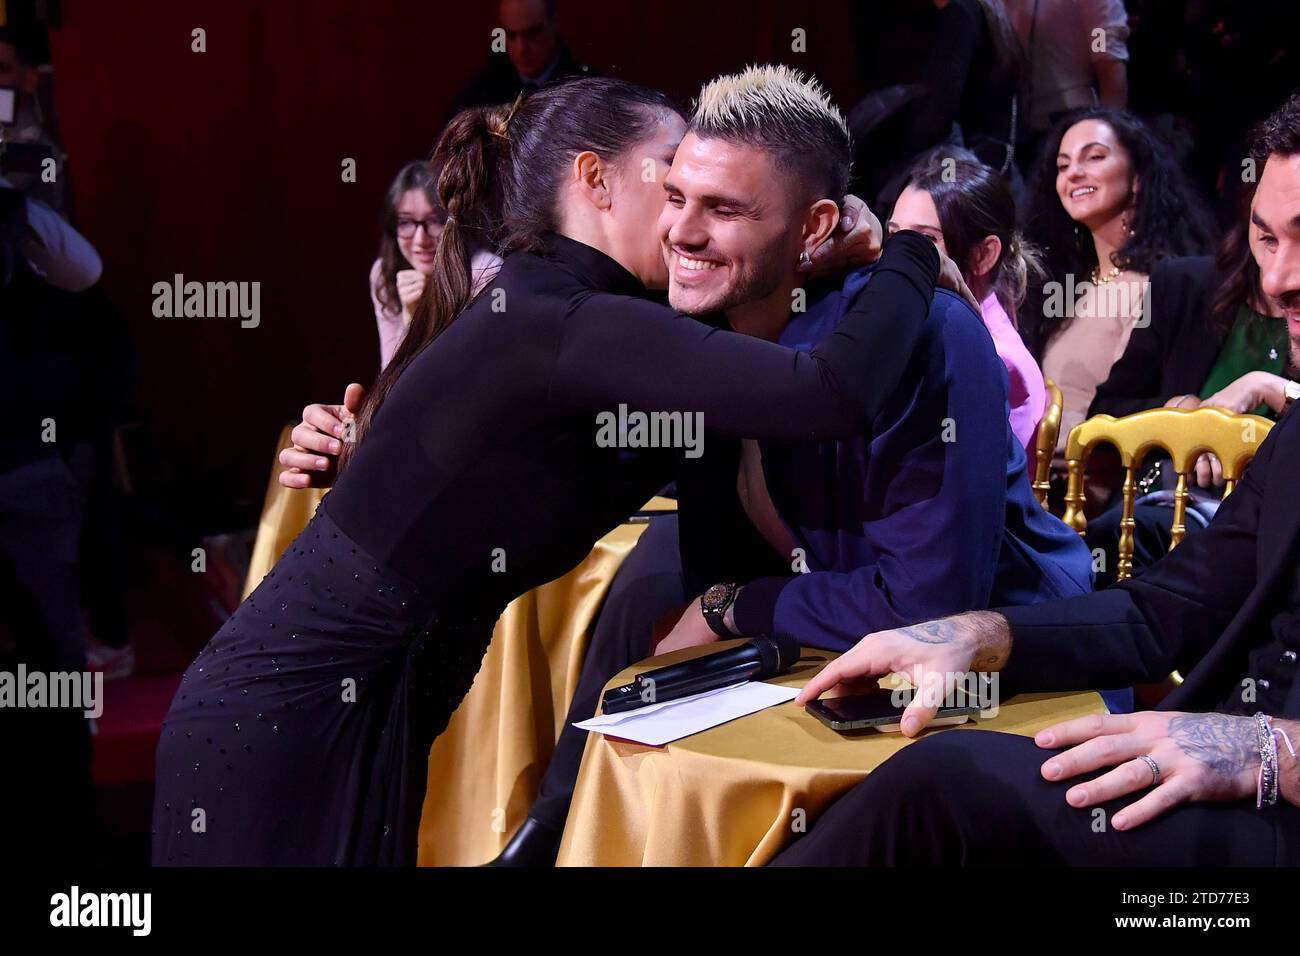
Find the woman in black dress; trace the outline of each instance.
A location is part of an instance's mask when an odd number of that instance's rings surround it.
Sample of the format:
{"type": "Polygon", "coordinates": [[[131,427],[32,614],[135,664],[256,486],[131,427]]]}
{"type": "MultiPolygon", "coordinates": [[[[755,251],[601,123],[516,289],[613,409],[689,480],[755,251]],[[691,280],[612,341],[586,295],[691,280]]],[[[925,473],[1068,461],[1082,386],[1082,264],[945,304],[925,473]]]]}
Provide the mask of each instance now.
{"type": "Polygon", "coordinates": [[[512,598],[567,571],[664,481],[663,469],[639,467],[626,450],[597,447],[596,410],[702,412],[709,429],[755,438],[821,440],[849,435],[874,416],[895,386],[927,314],[941,260],[933,244],[913,232],[891,238],[873,278],[844,322],[812,352],[803,354],[693,321],[643,297],[667,276],[652,224],[663,202],[660,184],[685,123],[661,95],[616,80],[592,77],[540,91],[515,110],[467,110],[448,126],[434,155],[443,165],[438,194],[449,213],[434,272],[403,344],[372,390],[347,467],[307,528],[189,667],[166,719],[157,753],[153,856],[155,864],[413,865],[430,747],[470,686],[500,612],[512,598]],[[483,241],[499,197],[506,262],[495,282],[470,303],[469,250],[483,241]],[[643,156],[655,158],[659,175],[645,182],[643,156]]]}

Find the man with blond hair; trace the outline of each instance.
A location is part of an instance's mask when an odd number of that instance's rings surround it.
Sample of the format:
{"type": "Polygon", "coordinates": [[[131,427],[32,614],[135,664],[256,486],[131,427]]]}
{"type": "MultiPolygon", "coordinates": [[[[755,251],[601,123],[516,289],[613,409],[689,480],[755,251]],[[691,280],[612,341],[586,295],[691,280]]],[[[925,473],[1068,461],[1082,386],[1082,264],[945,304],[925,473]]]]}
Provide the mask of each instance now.
{"type": "MultiPolygon", "coordinates": [[[[969,609],[1079,595],[1091,589],[1090,557],[1076,534],[1042,510],[1032,496],[1023,449],[1009,429],[1006,373],[980,317],[960,296],[936,292],[925,333],[893,401],[867,434],[847,441],[807,444],[736,442],[709,433],[697,482],[684,477],[680,491],[681,526],[707,530],[710,541],[682,541],[681,557],[709,556],[709,567],[681,566],[674,520],[662,518],[643,535],[602,610],[566,726],[529,817],[498,862],[536,865],[554,860],[587,735],[571,725],[593,715],[602,688],[613,675],[651,651],[651,620],[714,584],[703,598],[690,601],[659,651],[774,631],[795,634],[804,645],[843,650],[868,631],[933,617],[932,608],[969,609]]],[[[837,289],[808,285],[798,255],[809,236],[832,234],[849,181],[850,139],[844,119],[820,85],[788,67],[763,65],[705,84],[665,182],[666,204],[659,222],[672,306],[696,317],[718,316],[735,330],[805,350],[834,328],[871,273],[856,271],[837,289]]]]}
{"type": "MultiPolygon", "coordinates": [[[[650,653],[655,619],[678,622],[658,650],[698,645],[735,635],[784,631],[810,646],[843,650],[869,630],[997,603],[1022,604],[1083,593],[1091,588],[1090,557],[1077,535],[1039,507],[1030,490],[1023,447],[1009,430],[1006,373],[980,317],[961,296],[943,290],[935,295],[925,331],[894,399],[866,435],[838,443],[743,443],[709,432],[703,458],[685,461],[679,488],[679,518],[655,518],[617,575],[596,624],[567,723],[528,818],[496,862],[503,865],[549,865],[557,851],[587,734],[572,725],[591,716],[609,677],[650,653]],[[725,601],[689,600],[709,587],[725,601]]],[[[871,274],[870,268],[850,274],[841,287],[810,284],[801,250],[836,233],[849,178],[851,140],[843,117],[819,84],[786,66],[756,66],[705,84],[664,184],[666,201],[658,226],[669,277],[669,301],[686,314],[794,348],[807,349],[834,329],[871,274]]]]}

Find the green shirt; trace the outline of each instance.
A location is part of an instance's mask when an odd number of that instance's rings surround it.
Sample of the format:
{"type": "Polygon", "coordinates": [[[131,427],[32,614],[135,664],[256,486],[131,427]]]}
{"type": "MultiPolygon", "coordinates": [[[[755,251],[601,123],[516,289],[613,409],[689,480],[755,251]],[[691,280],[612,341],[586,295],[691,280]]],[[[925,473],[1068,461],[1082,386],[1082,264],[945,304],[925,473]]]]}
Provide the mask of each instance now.
{"type": "MultiPolygon", "coordinates": [[[[1239,307],[1233,325],[1226,338],[1216,361],[1204,384],[1199,397],[1203,400],[1215,394],[1248,372],[1262,370],[1281,376],[1284,372],[1289,350],[1289,341],[1286,323],[1283,319],[1265,316],[1244,304],[1239,307]]],[[[1266,404],[1262,404],[1253,413],[1271,418],[1275,415],[1266,404]]]]}

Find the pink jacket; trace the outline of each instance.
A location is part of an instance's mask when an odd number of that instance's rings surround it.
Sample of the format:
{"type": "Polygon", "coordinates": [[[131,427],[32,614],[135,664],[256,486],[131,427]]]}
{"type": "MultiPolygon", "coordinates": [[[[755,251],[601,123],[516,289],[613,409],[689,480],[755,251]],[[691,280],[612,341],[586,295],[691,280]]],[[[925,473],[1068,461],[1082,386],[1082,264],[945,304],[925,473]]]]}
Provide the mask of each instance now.
{"type": "Polygon", "coordinates": [[[1032,462],[1034,450],[1032,444],[1037,427],[1045,411],[1046,393],[1042,372],[1023,342],[1016,328],[995,295],[991,293],[981,304],[981,311],[984,322],[993,339],[997,353],[1006,367],[1009,377],[1009,420],[1013,433],[1025,448],[1032,462]]]}
{"type": "MultiPolygon", "coordinates": [[[[381,357],[381,369],[387,366],[404,337],[410,317],[404,309],[384,310],[378,297],[381,263],[377,258],[372,265],[369,277],[369,287],[378,332],[381,357]]],[[[472,295],[476,295],[494,279],[502,264],[501,258],[486,250],[478,249],[471,254],[472,295]]]]}

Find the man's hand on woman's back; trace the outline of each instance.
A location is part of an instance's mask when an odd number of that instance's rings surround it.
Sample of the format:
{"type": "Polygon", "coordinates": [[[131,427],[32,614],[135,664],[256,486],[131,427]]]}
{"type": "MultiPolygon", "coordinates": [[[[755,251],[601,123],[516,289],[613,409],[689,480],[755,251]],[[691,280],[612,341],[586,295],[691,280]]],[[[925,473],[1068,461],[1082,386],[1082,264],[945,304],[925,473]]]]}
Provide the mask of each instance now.
{"type": "Polygon", "coordinates": [[[338,405],[312,404],[304,408],[302,421],[293,429],[292,438],[294,444],[281,450],[279,460],[284,467],[279,476],[280,484],[289,488],[330,487],[336,474],[338,457],[344,441],[351,440],[352,426],[366,393],[362,385],[353,382],[346,388],[343,403],[338,405]]]}

